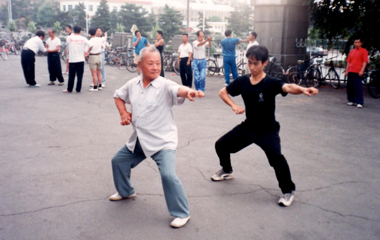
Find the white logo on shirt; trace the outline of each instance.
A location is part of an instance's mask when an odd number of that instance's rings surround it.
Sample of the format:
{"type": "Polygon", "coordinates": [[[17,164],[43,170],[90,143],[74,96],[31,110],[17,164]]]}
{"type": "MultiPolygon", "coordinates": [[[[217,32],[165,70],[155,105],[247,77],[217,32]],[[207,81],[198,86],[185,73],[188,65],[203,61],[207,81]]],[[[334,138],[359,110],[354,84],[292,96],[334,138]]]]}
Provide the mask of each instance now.
{"type": "Polygon", "coordinates": [[[264,93],[260,93],[259,96],[259,102],[263,102],[264,101],[263,94],[264,93]]]}

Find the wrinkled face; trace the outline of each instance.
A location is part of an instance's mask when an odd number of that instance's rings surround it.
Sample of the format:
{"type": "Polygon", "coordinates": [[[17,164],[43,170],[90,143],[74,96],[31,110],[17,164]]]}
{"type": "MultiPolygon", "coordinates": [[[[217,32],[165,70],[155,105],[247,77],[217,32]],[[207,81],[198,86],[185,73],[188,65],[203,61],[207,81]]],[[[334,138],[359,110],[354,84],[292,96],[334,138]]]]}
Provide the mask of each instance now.
{"type": "Polygon", "coordinates": [[[148,78],[146,79],[153,80],[159,77],[161,70],[161,61],[160,54],[157,52],[146,52],[143,59],[138,64],[142,71],[144,77],[148,78]]]}
{"type": "Polygon", "coordinates": [[[355,48],[359,48],[363,45],[362,44],[361,40],[357,39],[359,40],[355,40],[354,43],[355,48]]]}
{"type": "Polygon", "coordinates": [[[260,74],[264,71],[264,67],[268,64],[268,60],[263,63],[262,63],[261,59],[260,61],[256,60],[254,56],[251,56],[248,60],[248,67],[250,71],[253,76],[256,76],[260,74]]]}
{"type": "Polygon", "coordinates": [[[49,37],[51,37],[51,39],[54,35],[52,32],[52,30],[49,30],[48,33],[49,37]]]}
{"type": "Polygon", "coordinates": [[[141,37],[141,33],[139,32],[136,34],[136,37],[139,37],[137,38],[141,37]]]}
{"type": "Polygon", "coordinates": [[[101,37],[103,33],[103,32],[99,27],[96,31],[96,35],[97,37],[101,37]]]}
{"type": "Polygon", "coordinates": [[[182,36],[182,40],[184,43],[187,42],[188,38],[188,36],[184,35],[182,36]]]}
{"type": "Polygon", "coordinates": [[[68,27],[66,27],[66,31],[69,35],[71,33],[71,29],[68,27]]]}

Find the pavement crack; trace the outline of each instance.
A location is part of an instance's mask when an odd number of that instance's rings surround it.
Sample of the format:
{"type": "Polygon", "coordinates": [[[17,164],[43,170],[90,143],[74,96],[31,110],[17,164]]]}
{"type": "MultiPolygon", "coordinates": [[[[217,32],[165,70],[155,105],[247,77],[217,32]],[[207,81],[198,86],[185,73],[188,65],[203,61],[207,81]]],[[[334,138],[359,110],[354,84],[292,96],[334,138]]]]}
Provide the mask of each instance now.
{"type": "Polygon", "coordinates": [[[363,181],[346,181],[344,182],[334,183],[327,186],[315,188],[303,190],[297,190],[295,191],[301,193],[315,191],[331,188],[330,187],[341,185],[347,184],[364,183],[371,183],[373,182],[363,181]]]}
{"type": "Polygon", "coordinates": [[[179,150],[187,147],[193,142],[198,140],[202,140],[209,139],[221,136],[221,134],[220,134],[213,136],[203,137],[191,139],[188,141],[187,142],[185,145],[178,147],[177,146],[177,150],[179,150]]]}

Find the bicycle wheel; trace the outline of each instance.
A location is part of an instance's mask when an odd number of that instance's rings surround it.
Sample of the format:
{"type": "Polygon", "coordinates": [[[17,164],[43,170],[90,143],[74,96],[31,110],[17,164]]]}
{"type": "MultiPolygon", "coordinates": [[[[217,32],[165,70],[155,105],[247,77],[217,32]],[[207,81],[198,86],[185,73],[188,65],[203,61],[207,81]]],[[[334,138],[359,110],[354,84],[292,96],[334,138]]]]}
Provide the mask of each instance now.
{"type": "Polygon", "coordinates": [[[334,69],[330,69],[327,74],[326,77],[325,81],[330,84],[333,88],[338,89],[340,88],[340,78],[336,71],[334,69]]]}
{"type": "Polygon", "coordinates": [[[1,57],[3,60],[7,60],[6,55],[2,52],[0,52],[1,57]]]}
{"type": "Polygon", "coordinates": [[[380,80],[375,73],[372,73],[369,80],[367,85],[368,87],[368,91],[370,95],[374,98],[380,98],[380,80]]]}
{"type": "Polygon", "coordinates": [[[138,65],[134,64],[134,57],[128,57],[125,64],[126,64],[126,68],[129,72],[133,73],[137,71],[137,66],[138,65]]]}
{"type": "Polygon", "coordinates": [[[207,61],[207,66],[206,73],[207,77],[210,77],[214,75],[216,71],[216,62],[214,60],[210,59],[208,60],[207,61]]]}
{"type": "Polygon", "coordinates": [[[313,65],[306,69],[304,79],[305,79],[305,83],[306,87],[319,87],[320,85],[321,74],[319,70],[320,69],[315,68],[315,65],[313,65]]]}
{"type": "Polygon", "coordinates": [[[163,62],[163,67],[164,71],[169,71],[168,66],[169,68],[169,59],[166,57],[164,57],[163,62]]]}
{"type": "Polygon", "coordinates": [[[177,58],[174,62],[173,60],[173,65],[172,65],[174,70],[177,75],[180,75],[180,68],[178,64],[178,60],[177,58]]]}
{"type": "Polygon", "coordinates": [[[284,70],[281,65],[274,64],[272,67],[271,71],[270,71],[269,75],[273,77],[278,78],[281,80],[284,80],[284,76],[285,74],[284,70]]]}
{"type": "Polygon", "coordinates": [[[290,84],[295,84],[300,85],[302,81],[301,75],[298,71],[298,70],[297,66],[292,66],[294,67],[291,67],[287,70],[285,75],[286,77],[286,82],[290,84]]]}
{"type": "Polygon", "coordinates": [[[245,70],[246,66],[246,63],[243,62],[241,63],[237,66],[238,76],[240,76],[248,74],[248,73],[245,72],[246,68],[245,70]]]}

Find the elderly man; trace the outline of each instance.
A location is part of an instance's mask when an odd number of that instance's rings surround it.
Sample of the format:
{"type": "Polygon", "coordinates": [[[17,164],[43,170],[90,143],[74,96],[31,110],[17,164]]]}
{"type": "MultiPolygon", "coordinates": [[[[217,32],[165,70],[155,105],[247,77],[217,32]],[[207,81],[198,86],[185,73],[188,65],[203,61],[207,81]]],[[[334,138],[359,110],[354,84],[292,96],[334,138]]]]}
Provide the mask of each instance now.
{"type": "Polygon", "coordinates": [[[60,58],[59,53],[61,45],[61,42],[59,38],[55,36],[56,30],[52,29],[50,29],[48,33],[50,37],[46,42],[46,47],[48,55],[47,59],[48,63],[48,67],[50,82],[48,85],[55,85],[56,78],[59,82],[58,86],[64,86],[64,80],[62,74],[60,58]]]}
{"type": "Polygon", "coordinates": [[[177,228],[184,226],[190,218],[187,199],[182,185],[175,173],[175,152],[177,145],[177,130],[174,120],[172,106],[182,104],[187,97],[191,102],[195,96],[200,98],[204,96],[203,92],[199,91],[195,91],[187,87],[181,86],[170,80],[160,77],[161,65],[160,55],[157,49],[152,46],[141,49],[140,58],[138,64],[144,74],[132,79],[115,92],[114,98],[121,117],[121,126],[132,124],[134,132],[128,142],[119,151],[112,160],[113,177],[117,192],[110,197],[111,202],[126,199],[135,198],[136,194],[130,180],[131,173],[131,169],[135,167],[146,158],[150,157],[157,163],[161,176],[166,201],[169,212],[175,218],[170,225],[177,228]],[[131,112],[127,112],[126,103],[131,105],[131,112]]]}

